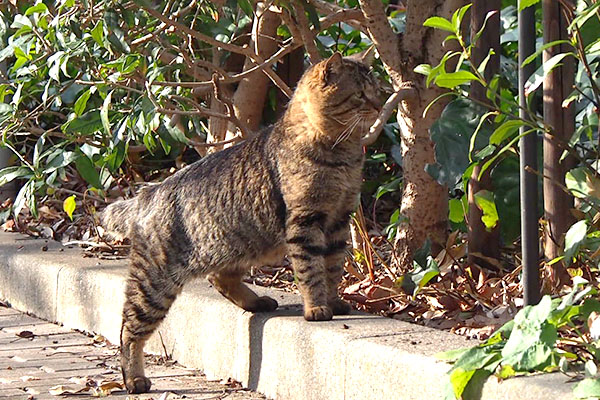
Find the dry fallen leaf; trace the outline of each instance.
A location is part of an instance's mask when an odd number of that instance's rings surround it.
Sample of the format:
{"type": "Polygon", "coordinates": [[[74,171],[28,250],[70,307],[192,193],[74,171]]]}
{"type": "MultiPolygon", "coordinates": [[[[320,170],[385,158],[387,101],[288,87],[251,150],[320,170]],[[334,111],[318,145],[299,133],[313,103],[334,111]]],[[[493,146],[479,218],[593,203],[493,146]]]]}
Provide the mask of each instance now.
{"type": "Polygon", "coordinates": [[[125,387],[120,383],[115,381],[106,381],[97,386],[92,388],[92,396],[103,397],[110,395],[112,391],[116,390],[120,390],[125,387]]]}
{"type": "Polygon", "coordinates": [[[589,332],[592,339],[596,340],[600,339],[600,313],[594,311],[589,315],[588,322],[589,332]]]}
{"type": "Polygon", "coordinates": [[[29,376],[22,376],[20,377],[21,381],[25,382],[30,381],[40,380],[40,378],[39,377],[31,376],[27,375],[29,376]]]}
{"type": "Polygon", "coordinates": [[[53,387],[49,388],[49,393],[54,396],[58,396],[66,394],[76,394],[88,391],[91,389],[87,386],[81,387],[74,387],[63,385],[58,385],[53,387]]]}
{"type": "Polygon", "coordinates": [[[33,388],[25,388],[25,392],[31,397],[37,395],[41,394],[40,393],[39,391],[33,388]]]}
{"type": "Polygon", "coordinates": [[[70,380],[69,381],[77,385],[92,386],[96,384],[95,381],[92,380],[91,384],[88,382],[90,382],[90,378],[86,377],[72,377],[68,379],[70,380]]]}
{"type": "Polygon", "coordinates": [[[52,373],[57,372],[54,369],[47,366],[41,366],[40,369],[41,370],[44,372],[48,373],[52,373]]]}
{"type": "Polygon", "coordinates": [[[32,340],[35,336],[32,331],[25,330],[15,334],[19,337],[21,338],[30,339],[32,340]]]}
{"type": "Polygon", "coordinates": [[[96,343],[105,343],[106,338],[105,340],[104,336],[100,335],[97,335],[93,337],[93,342],[96,343]]]}
{"type": "Polygon", "coordinates": [[[48,355],[61,354],[67,353],[70,354],[76,354],[80,353],[67,348],[57,348],[55,349],[50,349],[49,352],[50,354],[48,355]]]}

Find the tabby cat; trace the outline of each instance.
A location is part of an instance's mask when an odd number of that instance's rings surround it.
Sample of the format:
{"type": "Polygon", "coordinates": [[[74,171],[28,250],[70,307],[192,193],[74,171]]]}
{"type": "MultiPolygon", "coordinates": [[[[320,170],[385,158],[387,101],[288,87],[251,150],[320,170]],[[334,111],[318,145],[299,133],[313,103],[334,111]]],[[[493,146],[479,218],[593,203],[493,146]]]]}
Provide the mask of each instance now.
{"type": "Polygon", "coordinates": [[[273,127],[254,138],[206,157],[173,175],[160,184],[143,189],[136,198],[111,204],[102,214],[102,221],[107,230],[123,234],[131,239],[130,269],[127,283],[121,335],[121,360],[123,376],[128,392],[141,393],[150,390],[151,382],[144,374],[143,357],[144,343],[164,317],[183,286],[191,277],[206,276],[221,294],[243,309],[251,312],[272,311],[279,306],[273,298],[258,296],[241,281],[248,267],[281,259],[285,253],[291,260],[304,301],[304,318],[309,321],[330,320],[334,314],[347,314],[351,308],[338,297],[337,287],[341,278],[348,231],[349,216],[356,207],[361,184],[363,156],[360,140],[377,117],[380,107],[377,82],[363,63],[336,54],[307,70],[301,79],[285,114],[273,127]]]}

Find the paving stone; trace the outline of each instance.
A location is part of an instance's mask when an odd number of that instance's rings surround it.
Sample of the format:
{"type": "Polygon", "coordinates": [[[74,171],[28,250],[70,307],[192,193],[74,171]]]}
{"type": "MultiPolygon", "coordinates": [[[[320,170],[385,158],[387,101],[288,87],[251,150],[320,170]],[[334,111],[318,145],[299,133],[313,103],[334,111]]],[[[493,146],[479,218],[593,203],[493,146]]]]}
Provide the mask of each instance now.
{"type": "MultiPolygon", "coordinates": [[[[96,382],[107,381],[122,382],[118,364],[118,348],[105,341],[82,334],[57,325],[46,322],[5,307],[0,307],[0,400],[12,399],[17,400],[57,400],[65,397],[50,394],[49,390],[60,384],[74,389],[85,388],[85,379],[92,379],[96,382]],[[31,338],[21,338],[16,334],[27,330],[35,335],[31,338]]],[[[264,396],[241,388],[237,381],[226,384],[207,380],[205,376],[198,371],[182,367],[172,362],[160,363],[160,357],[147,356],[147,372],[153,383],[152,393],[141,395],[129,395],[123,390],[113,391],[107,398],[111,400],[133,400],[137,399],[170,400],[182,399],[201,400],[217,399],[230,400],[264,400],[264,396]]],[[[90,391],[69,395],[67,399],[94,399],[90,391]]]]}

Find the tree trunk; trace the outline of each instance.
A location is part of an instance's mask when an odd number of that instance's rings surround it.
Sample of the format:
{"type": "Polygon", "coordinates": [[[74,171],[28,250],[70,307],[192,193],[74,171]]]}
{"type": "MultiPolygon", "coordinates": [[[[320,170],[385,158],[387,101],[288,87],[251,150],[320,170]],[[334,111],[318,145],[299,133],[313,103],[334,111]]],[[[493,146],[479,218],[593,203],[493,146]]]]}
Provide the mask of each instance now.
{"type": "MultiPolygon", "coordinates": [[[[259,127],[262,117],[262,113],[269,86],[269,79],[262,70],[257,70],[246,77],[240,82],[233,98],[233,104],[237,118],[248,127],[250,131],[255,132],[259,127]]],[[[278,50],[278,44],[275,39],[277,36],[277,29],[280,23],[280,19],[277,14],[267,9],[264,3],[257,3],[256,12],[257,16],[254,18],[252,33],[252,40],[249,46],[254,46],[255,53],[265,60],[278,50]]],[[[236,135],[236,128],[233,124],[229,124],[227,139],[236,135]]],[[[250,68],[254,65],[248,60],[245,66],[245,70],[250,68]]]]}
{"type": "Polygon", "coordinates": [[[429,109],[427,116],[423,118],[423,111],[434,99],[445,91],[438,88],[426,88],[424,77],[414,72],[416,66],[423,63],[437,65],[444,54],[455,42],[448,42],[442,45],[447,33],[422,26],[424,21],[431,16],[439,16],[450,18],[452,12],[465,4],[465,0],[407,0],[406,29],[401,39],[392,31],[387,20],[383,4],[380,0],[358,0],[366,20],[366,26],[396,90],[400,90],[404,82],[412,83],[417,93],[416,97],[405,100],[399,108],[398,117],[402,142],[404,192],[400,209],[407,222],[402,225],[396,241],[400,262],[406,267],[411,267],[414,251],[422,246],[427,238],[431,239],[433,252],[444,246],[447,233],[447,188],[438,184],[425,170],[426,165],[434,162],[434,145],[430,138],[429,130],[434,121],[440,116],[447,102],[442,99],[429,109]]]}
{"type": "MultiPolygon", "coordinates": [[[[563,65],[553,70],[545,77],[543,87],[544,100],[543,109],[545,123],[551,127],[551,131],[544,134],[543,153],[544,151],[543,172],[544,213],[547,224],[545,231],[544,254],[546,259],[551,260],[559,256],[562,250],[565,234],[575,220],[569,211],[573,206],[573,198],[559,187],[556,183],[563,184],[566,172],[572,167],[572,161],[569,157],[561,162],[560,158],[564,148],[561,144],[569,141],[574,131],[574,102],[567,108],[562,107],[563,100],[571,93],[574,82],[574,71],[575,67],[573,58],[567,57],[562,61],[563,65]]],[[[561,39],[568,39],[567,30],[567,22],[561,13],[560,4],[553,0],[543,0],[543,22],[544,44],[561,39]]],[[[558,287],[568,279],[563,264],[555,263],[551,268],[551,282],[554,287],[558,287]]],[[[557,53],[569,51],[565,45],[551,47],[543,52],[544,63],[557,53]]]]}
{"type": "MultiPolygon", "coordinates": [[[[481,179],[478,178],[481,171],[481,166],[486,161],[483,161],[473,169],[468,188],[468,200],[469,204],[468,219],[468,262],[478,264],[487,268],[496,269],[492,265],[478,255],[498,259],[500,256],[500,221],[495,227],[488,231],[481,219],[483,214],[475,202],[475,194],[481,190],[487,190],[493,192],[492,180],[490,175],[491,169],[486,170],[481,179]]],[[[473,64],[478,65],[487,57],[489,49],[493,49],[495,53],[488,61],[484,74],[485,79],[489,82],[492,77],[499,71],[500,63],[500,14],[501,0],[474,1],[471,11],[471,36],[472,40],[481,29],[488,13],[492,11],[498,12],[488,19],[485,30],[476,43],[472,53],[473,64]]],[[[472,81],[470,89],[470,97],[481,102],[487,102],[486,93],[486,88],[478,82],[472,81]]]]}

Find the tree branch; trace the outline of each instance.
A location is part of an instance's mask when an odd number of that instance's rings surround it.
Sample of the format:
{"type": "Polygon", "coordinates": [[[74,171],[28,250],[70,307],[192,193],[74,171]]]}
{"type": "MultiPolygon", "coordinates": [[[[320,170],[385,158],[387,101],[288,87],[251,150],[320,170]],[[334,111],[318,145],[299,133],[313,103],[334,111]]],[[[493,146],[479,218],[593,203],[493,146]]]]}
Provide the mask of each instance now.
{"type": "Polygon", "coordinates": [[[319,52],[314,42],[315,36],[310,29],[309,22],[304,10],[296,0],[293,4],[296,15],[297,25],[300,34],[303,41],[309,57],[311,64],[315,64],[321,60],[319,52]]]}
{"type": "Polygon", "coordinates": [[[368,134],[361,139],[361,145],[366,146],[374,143],[379,136],[384,126],[390,117],[396,107],[401,101],[416,97],[417,95],[416,89],[412,87],[406,87],[393,93],[387,100],[383,106],[376,121],[370,128],[368,134]]]}
{"type": "Polygon", "coordinates": [[[399,73],[401,70],[401,62],[399,54],[399,41],[397,36],[393,31],[388,21],[383,4],[380,0],[358,0],[365,19],[365,23],[369,34],[390,77],[393,85],[396,90],[401,89],[401,85],[402,79],[399,73]]]}

